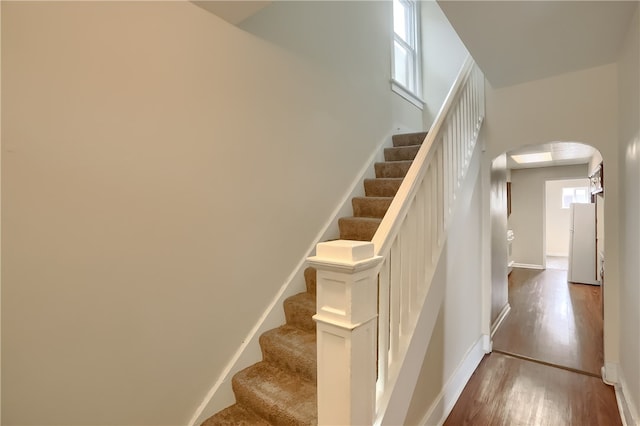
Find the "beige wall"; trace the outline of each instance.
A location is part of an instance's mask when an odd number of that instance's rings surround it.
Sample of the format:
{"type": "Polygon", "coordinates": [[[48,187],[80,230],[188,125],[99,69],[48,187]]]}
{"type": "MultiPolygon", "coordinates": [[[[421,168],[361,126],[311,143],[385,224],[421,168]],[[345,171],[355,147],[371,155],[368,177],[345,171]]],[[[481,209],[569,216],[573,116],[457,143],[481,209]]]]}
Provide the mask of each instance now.
{"type": "Polygon", "coordinates": [[[551,256],[568,256],[569,250],[570,208],[562,208],[562,198],[563,188],[589,187],[589,179],[584,179],[562,180],[546,180],[545,193],[545,247],[544,254],[551,256]]]}
{"type": "MultiPolygon", "coordinates": [[[[315,2],[300,6],[288,24],[298,24],[290,38],[307,44],[293,47],[258,38],[187,2],[3,2],[2,24],[2,244],[3,258],[2,281],[2,422],[8,425],[185,425],[244,338],[318,235],[366,160],[393,129],[393,95],[390,89],[390,5],[376,2],[315,2]]],[[[401,118],[413,127],[421,127],[421,114],[401,118]]]]}
{"type": "MultiPolygon", "coordinates": [[[[617,64],[610,64],[498,89],[487,85],[486,98],[486,129],[489,154],[494,157],[501,153],[524,146],[556,141],[570,141],[586,143],[597,148],[602,155],[606,170],[618,170],[618,147],[615,142],[618,138],[618,86],[617,64]]],[[[609,285],[605,290],[605,362],[618,362],[618,332],[619,323],[618,312],[619,258],[617,241],[619,241],[618,178],[617,173],[609,173],[607,180],[605,215],[605,224],[607,263],[607,278],[609,285]]]]}
{"type": "Polygon", "coordinates": [[[435,0],[421,1],[422,15],[423,67],[423,78],[424,82],[423,93],[426,104],[424,111],[424,119],[427,129],[433,123],[455,79],[467,56],[468,52],[462,42],[435,0]]]}
{"type": "MultiPolygon", "coordinates": [[[[640,130],[640,109],[639,105],[640,91],[639,79],[640,73],[640,30],[639,11],[637,7],[624,45],[621,51],[618,70],[619,86],[619,114],[620,160],[621,199],[620,220],[624,231],[620,235],[621,270],[620,283],[620,375],[625,387],[626,397],[635,412],[635,423],[639,422],[640,398],[640,315],[638,307],[640,306],[640,225],[639,221],[640,203],[640,130]]],[[[606,266],[605,287],[610,281],[608,258],[607,254],[606,266]]],[[[605,185],[611,173],[605,161],[605,185]]],[[[605,186],[605,198],[607,196],[608,186],[605,186]]],[[[607,233],[607,242],[611,241],[607,233]]]]}

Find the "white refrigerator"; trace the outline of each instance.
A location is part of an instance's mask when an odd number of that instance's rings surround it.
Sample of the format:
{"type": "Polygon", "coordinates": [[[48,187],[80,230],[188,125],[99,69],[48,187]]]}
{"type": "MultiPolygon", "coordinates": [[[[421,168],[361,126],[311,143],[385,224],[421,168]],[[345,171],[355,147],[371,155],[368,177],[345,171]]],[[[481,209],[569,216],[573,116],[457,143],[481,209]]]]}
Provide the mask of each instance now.
{"type": "Polygon", "coordinates": [[[570,224],[570,237],[569,254],[568,277],[569,282],[600,285],[597,275],[596,234],[596,207],[594,203],[583,204],[575,203],[571,205],[570,212],[571,219],[570,224]]]}

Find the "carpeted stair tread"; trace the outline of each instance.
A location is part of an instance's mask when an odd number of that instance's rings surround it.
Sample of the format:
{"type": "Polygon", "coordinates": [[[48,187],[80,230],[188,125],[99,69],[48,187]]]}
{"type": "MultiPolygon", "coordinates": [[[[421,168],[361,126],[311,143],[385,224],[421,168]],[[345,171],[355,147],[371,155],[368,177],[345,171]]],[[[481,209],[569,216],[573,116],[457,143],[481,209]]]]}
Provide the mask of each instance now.
{"type": "Polygon", "coordinates": [[[233,376],[232,385],[238,403],[245,406],[274,425],[286,425],[297,426],[317,424],[317,392],[314,384],[289,373],[268,362],[263,361],[249,367],[233,376]]]}
{"type": "Polygon", "coordinates": [[[367,241],[371,241],[382,219],[378,218],[356,217],[344,217],[339,219],[340,238],[346,240],[367,241]]]}
{"type": "Polygon", "coordinates": [[[428,132],[416,132],[418,133],[397,134],[392,136],[393,146],[397,147],[401,146],[418,145],[422,144],[428,132]]]}
{"type": "Polygon", "coordinates": [[[365,179],[364,183],[365,191],[365,196],[388,197],[393,197],[397,192],[404,178],[376,178],[374,179],[365,179]]]}
{"type": "MultiPolygon", "coordinates": [[[[304,272],[306,291],[290,296],[283,302],[286,324],[263,333],[259,338],[263,360],[235,374],[231,380],[237,403],[219,412],[204,422],[201,426],[254,426],[281,425],[290,426],[317,425],[317,351],[316,324],[312,317],[316,312],[316,270],[310,266],[304,272]]],[[[340,239],[364,241],[371,241],[423,142],[426,132],[393,136],[393,148],[385,148],[385,162],[375,164],[375,179],[364,179],[365,197],[355,197],[352,201],[354,216],[339,218],[340,239]]]]}
{"type": "Polygon", "coordinates": [[[311,332],[317,328],[312,317],[316,312],[316,301],[315,294],[311,294],[308,292],[302,292],[288,298],[283,302],[285,314],[287,324],[311,332]]]}
{"type": "Polygon", "coordinates": [[[353,197],[352,202],[353,212],[355,217],[363,217],[382,218],[388,209],[394,197],[353,197]]]}
{"type": "Polygon", "coordinates": [[[408,145],[410,146],[405,146],[386,148],[384,150],[384,157],[386,161],[393,161],[414,160],[419,150],[421,145],[408,145]]]}
{"type": "Polygon", "coordinates": [[[265,332],[260,338],[260,343],[264,360],[272,363],[283,369],[287,370],[304,378],[314,383],[316,382],[317,373],[316,358],[316,336],[315,332],[305,331],[293,326],[285,325],[265,332]]]}
{"type": "Polygon", "coordinates": [[[201,424],[201,426],[272,426],[271,424],[259,416],[237,404],[235,404],[217,413],[201,424]]]}
{"type": "Polygon", "coordinates": [[[403,178],[407,173],[412,163],[411,159],[410,160],[402,161],[385,162],[375,163],[375,176],[378,178],[403,178]]]}
{"type": "Polygon", "coordinates": [[[307,267],[304,272],[305,283],[307,291],[308,292],[312,294],[316,294],[316,280],[317,272],[315,268],[311,267],[307,267]]]}

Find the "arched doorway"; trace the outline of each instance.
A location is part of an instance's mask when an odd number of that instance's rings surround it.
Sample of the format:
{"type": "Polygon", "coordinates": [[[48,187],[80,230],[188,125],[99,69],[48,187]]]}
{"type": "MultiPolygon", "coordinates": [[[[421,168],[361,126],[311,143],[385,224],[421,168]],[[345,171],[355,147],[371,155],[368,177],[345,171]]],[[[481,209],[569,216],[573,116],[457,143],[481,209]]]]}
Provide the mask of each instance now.
{"type": "Polygon", "coordinates": [[[494,350],[503,351],[572,369],[584,371],[592,375],[598,375],[604,362],[603,349],[603,317],[604,307],[601,287],[596,288],[568,282],[567,268],[547,269],[548,250],[546,231],[557,223],[550,223],[547,214],[547,182],[556,182],[562,179],[582,179],[588,194],[583,194],[583,186],[566,187],[574,190],[573,196],[584,196],[584,200],[564,200],[561,190],[558,201],[560,208],[554,220],[560,221],[562,214],[568,218],[571,201],[593,202],[593,253],[592,266],[593,284],[599,280],[604,250],[604,193],[595,186],[597,179],[590,183],[589,176],[602,172],[602,157],[597,149],[581,143],[555,142],[541,145],[522,147],[505,153],[493,159],[491,165],[490,205],[492,234],[491,323],[494,350]],[[530,305],[511,311],[509,291],[517,287],[518,296],[526,299],[530,305]],[[508,273],[511,267],[517,268],[508,282],[504,270],[508,273]],[[507,241],[508,231],[514,238],[512,244],[507,241]],[[551,298],[545,308],[543,297],[551,298]],[[586,362],[581,357],[597,357],[586,362]],[[513,325],[514,321],[523,321],[525,324],[513,325]],[[589,302],[587,307],[580,305],[589,302]]]}

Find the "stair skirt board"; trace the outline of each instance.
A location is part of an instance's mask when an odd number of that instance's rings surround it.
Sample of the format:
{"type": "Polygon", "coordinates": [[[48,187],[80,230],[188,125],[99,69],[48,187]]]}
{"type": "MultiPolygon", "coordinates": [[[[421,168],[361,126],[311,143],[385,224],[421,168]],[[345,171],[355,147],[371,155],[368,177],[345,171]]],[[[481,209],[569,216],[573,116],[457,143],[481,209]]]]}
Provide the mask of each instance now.
{"type": "MultiPolygon", "coordinates": [[[[236,398],[229,383],[233,382],[232,377],[246,367],[260,362],[262,353],[259,340],[264,333],[282,326],[285,321],[282,307],[287,299],[299,292],[298,283],[303,282],[307,257],[315,252],[315,248],[318,242],[334,239],[337,233],[339,219],[349,215],[353,209],[353,199],[367,195],[373,197],[393,197],[402,181],[402,177],[384,178],[380,179],[374,176],[375,165],[385,156],[384,151],[393,158],[402,158],[403,162],[413,151],[418,152],[415,148],[396,150],[389,150],[389,140],[396,148],[398,142],[402,147],[422,143],[426,135],[425,131],[398,139],[397,135],[387,135],[372,154],[361,170],[342,200],[298,264],[244,340],[210,390],[192,417],[187,426],[225,424],[224,422],[212,423],[207,421],[214,413],[221,413],[230,415],[248,411],[236,404],[236,398]]],[[[375,211],[380,206],[373,206],[375,211]]]]}
{"type": "Polygon", "coordinates": [[[449,415],[469,380],[483,358],[485,354],[482,343],[485,336],[481,335],[468,351],[437,397],[434,401],[425,415],[420,422],[419,425],[431,426],[442,425],[449,415]]]}

